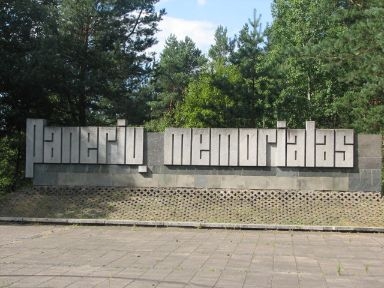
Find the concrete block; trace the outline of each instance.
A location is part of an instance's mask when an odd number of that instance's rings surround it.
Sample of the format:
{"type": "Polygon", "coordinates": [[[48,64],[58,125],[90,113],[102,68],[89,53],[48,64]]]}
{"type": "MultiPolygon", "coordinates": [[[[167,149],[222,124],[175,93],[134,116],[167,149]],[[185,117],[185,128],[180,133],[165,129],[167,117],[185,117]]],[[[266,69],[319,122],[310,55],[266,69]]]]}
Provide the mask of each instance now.
{"type": "Polygon", "coordinates": [[[331,177],[317,177],[322,183],[323,185],[321,190],[325,191],[329,191],[336,190],[334,186],[334,181],[335,179],[331,177]]]}
{"type": "Polygon", "coordinates": [[[149,166],[149,168],[152,174],[162,174],[162,168],[167,166],[149,166]]]}
{"type": "MultiPolygon", "coordinates": [[[[206,175],[195,175],[194,180],[194,187],[197,188],[207,188],[208,186],[208,176],[206,175]]],[[[220,185],[220,183],[217,184],[220,185]]]]}
{"type": "Polygon", "coordinates": [[[26,158],[25,177],[32,178],[34,174],[33,169],[34,163],[43,163],[44,144],[43,146],[44,132],[44,127],[46,124],[46,120],[42,119],[27,119],[26,128],[26,158]]]}
{"type": "Polygon", "coordinates": [[[347,177],[350,171],[337,170],[330,168],[315,168],[310,170],[304,169],[299,170],[299,176],[302,177],[347,177]]]}
{"type": "Polygon", "coordinates": [[[214,173],[210,173],[213,175],[240,175],[242,174],[242,170],[241,167],[232,167],[224,166],[221,166],[217,167],[213,167],[217,169],[212,170],[216,172],[214,173]]]}
{"type": "Polygon", "coordinates": [[[258,166],[274,166],[274,156],[276,149],[276,140],[277,136],[276,129],[259,129],[258,132],[258,166]]]}
{"type": "Polygon", "coordinates": [[[276,167],[257,167],[253,168],[249,167],[243,167],[241,174],[241,175],[246,176],[275,176],[276,174],[276,167]]]}
{"type": "Polygon", "coordinates": [[[287,167],[304,167],[305,165],[305,156],[306,158],[305,149],[305,139],[306,135],[305,130],[301,129],[288,129],[287,132],[287,167]]]}
{"type": "Polygon", "coordinates": [[[61,138],[62,136],[61,131],[61,127],[44,127],[44,160],[43,158],[44,163],[61,163],[61,138]]]}
{"type": "Polygon", "coordinates": [[[361,169],[380,169],[382,166],[382,158],[380,157],[359,157],[358,160],[358,168],[361,169]]]}
{"type": "Polygon", "coordinates": [[[298,182],[297,177],[276,177],[266,179],[269,180],[269,185],[267,189],[298,189],[298,182]]]}
{"type": "Polygon", "coordinates": [[[49,166],[52,166],[52,164],[48,165],[49,164],[35,164],[34,166],[34,170],[33,185],[47,185],[51,186],[58,185],[58,174],[56,171],[52,171],[49,166]]]}
{"type": "MultiPolygon", "coordinates": [[[[349,190],[352,191],[377,191],[377,187],[378,189],[376,182],[374,185],[373,180],[373,171],[380,171],[376,173],[381,173],[381,170],[361,169],[360,169],[358,174],[356,173],[351,173],[349,176],[349,190]]],[[[376,177],[376,181],[378,181],[377,179],[376,177]]]]}
{"type": "Polygon", "coordinates": [[[372,174],[373,170],[369,169],[361,169],[360,172],[360,185],[361,191],[372,191],[374,185],[373,184],[372,174]]]}
{"type": "Polygon", "coordinates": [[[224,129],[218,128],[211,129],[211,150],[210,159],[211,157],[210,166],[238,166],[238,138],[239,134],[238,129],[232,129],[228,128],[224,129]]]}
{"type": "Polygon", "coordinates": [[[138,172],[141,173],[147,173],[148,171],[148,167],[145,165],[142,165],[138,166],[138,172]]]}
{"type": "Polygon", "coordinates": [[[177,175],[167,174],[159,174],[157,175],[158,179],[158,183],[159,187],[177,187],[177,175]]]}
{"type": "Polygon", "coordinates": [[[248,176],[243,176],[242,181],[246,182],[245,183],[245,186],[249,187],[249,189],[297,189],[297,178],[293,177],[282,177],[270,176],[272,177],[264,176],[256,176],[252,177],[248,176]]]}
{"type": "Polygon", "coordinates": [[[126,127],[126,159],[125,164],[132,165],[139,165],[143,164],[144,154],[144,131],[143,127],[126,127]]]}
{"type": "Polygon", "coordinates": [[[109,147],[108,145],[107,155],[109,155],[107,158],[107,163],[114,164],[124,164],[125,162],[125,143],[126,131],[125,127],[117,127],[116,130],[117,135],[116,136],[116,141],[109,141],[109,137],[108,136],[108,141],[109,147]]]}
{"type": "Polygon", "coordinates": [[[164,165],[191,165],[191,144],[192,146],[191,137],[191,128],[167,128],[164,133],[164,165]]]}
{"type": "Polygon", "coordinates": [[[349,178],[346,176],[342,177],[333,177],[333,189],[331,190],[338,191],[348,191],[349,187],[349,178]]]}
{"type": "MultiPolygon", "coordinates": [[[[164,134],[164,165],[173,165],[173,155],[174,137],[174,133],[176,133],[176,129],[166,128],[164,134]]],[[[181,138],[181,136],[180,136],[176,138],[181,138]]]]}
{"type": "Polygon", "coordinates": [[[140,187],[158,187],[158,179],[155,177],[144,177],[143,175],[137,174],[131,174],[127,175],[121,174],[116,174],[118,175],[113,175],[112,180],[113,185],[118,186],[140,187]]]}
{"type": "Polygon", "coordinates": [[[323,190],[323,179],[327,179],[324,177],[299,177],[297,178],[298,184],[298,189],[306,191],[313,190],[323,190]]]}
{"type": "Polygon", "coordinates": [[[358,173],[350,173],[348,177],[349,181],[348,186],[348,191],[362,191],[362,188],[360,174],[358,173]]]}
{"type": "Polygon", "coordinates": [[[335,134],[333,129],[317,129],[316,132],[316,167],[334,167],[335,142],[334,137],[334,133],[335,134]]]}
{"type": "Polygon", "coordinates": [[[210,129],[198,129],[194,128],[193,130],[192,128],[192,159],[191,163],[192,165],[203,166],[209,166],[210,164],[210,129]]]}
{"type": "Polygon", "coordinates": [[[217,169],[213,169],[216,167],[200,166],[191,166],[189,170],[189,166],[187,169],[183,170],[183,174],[196,175],[201,174],[208,175],[212,175],[217,174],[217,169]]]}
{"type": "Polygon", "coordinates": [[[58,179],[57,181],[59,186],[77,186],[88,185],[87,181],[88,177],[87,179],[88,174],[86,173],[60,173],[57,175],[58,179]]]}
{"type": "Polygon", "coordinates": [[[62,127],[62,163],[79,163],[80,159],[79,160],[80,150],[80,128],[78,127],[62,127]]]}
{"type": "Polygon", "coordinates": [[[111,185],[114,186],[138,187],[156,187],[152,185],[153,181],[153,178],[146,178],[140,175],[130,174],[112,174],[111,176],[110,174],[111,180],[111,185]]]}
{"type": "Polygon", "coordinates": [[[156,133],[150,132],[152,133],[145,133],[146,137],[145,144],[146,157],[145,162],[147,165],[151,165],[155,166],[164,165],[164,140],[163,133],[156,133]]]}
{"type": "Polygon", "coordinates": [[[283,129],[287,128],[286,121],[277,121],[277,128],[279,129],[283,129]]]}
{"type": "Polygon", "coordinates": [[[62,171],[73,173],[82,173],[86,171],[87,171],[88,168],[86,168],[90,166],[86,164],[77,164],[75,165],[62,165],[59,167],[65,167],[65,169],[61,169],[60,172],[64,172],[62,171]]]}
{"type": "MultiPolygon", "coordinates": [[[[274,166],[282,167],[286,167],[287,149],[286,145],[287,141],[287,130],[284,128],[286,127],[285,123],[283,124],[285,125],[279,125],[284,127],[277,128],[277,138],[276,149],[275,162],[274,166]]],[[[286,121],[278,121],[280,122],[284,122],[286,121]]]]}
{"type": "Polygon", "coordinates": [[[372,172],[371,179],[372,189],[371,187],[370,191],[378,192],[381,192],[382,184],[381,169],[372,169],[371,172],[372,172]]]}
{"type": "Polygon", "coordinates": [[[348,191],[348,177],[299,177],[298,180],[299,185],[298,189],[303,190],[308,190],[331,191],[348,191]]]}
{"type": "Polygon", "coordinates": [[[354,167],[354,134],[353,130],[347,129],[337,129],[339,130],[335,130],[335,167],[354,167]]]}
{"type": "Polygon", "coordinates": [[[185,187],[192,188],[194,187],[195,179],[194,175],[178,175],[176,178],[176,187],[185,187]]]}
{"type": "Polygon", "coordinates": [[[307,121],[306,124],[306,147],[305,166],[308,167],[315,167],[315,135],[316,131],[315,126],[315,121],[307,121]]]}
{"type": "Polygon", "coordinates": [[[101,164],[107,164],[111,163],[111,156],[112,158],[111,147],[110,142],[116,142],[117,138],[117,134],[116,127],[99,127],[98,129],[99,133],[98,140],[98,163],[101,164]]]}
{"type": "Polygon", "coordinates": [[[245,176],[243,177],[244,185],[250,189],[269,189],[270,185],[270,181],[268,181],[269,177],[259,176],[249,177],[251,176],[245,176]]]}
{"type": "MultiPolygon", "coordinates": [[[[53,172],[52,166],[56,166],[53,164],[48,164],[40,163],[36,163],[34,169],[35,174],[34,177],[38,176],[37,175],[37,173],[49,173],[50,171],[53,172]]],[[[54,170],[55,173],[58,170],[54,170]]],[[[60,170],[59,171],[60,173],[60,170]]]]}
{"type": "Polygon", "coordinates": [[[98,127],[81,127],[80,130],[80,163],[89,164],[96,164],[97,162],[98,150],[98,127]]]}
{"type": "Polygon", "coordinates": [[[224,185],[222,184],[223,180],[223,177],[229,177],[231,176],[221,175],[206,175],[207,186],[206,184],[205,188],[223,188],[224,185]]]}
{"type": "Polygon", "coordinates": [[[166,174],[183,175],[190,174],[189,171],[191,170],[187,169],[182,169],[185,167],[181,166],[164,166],[161,174],[166,174]]]}
{"type": "Polygon", "coordinates": [[[245,182],[240,180],[242,176],[234,175],[214,175],[210,180],[207,186],[210,188],[232,189],[241,189],[242,185],[243,187],[245,182]]]}
{"type": "Polygon", "coordinates": [[[127,125],[127,123],[125,119],[117,119],[117,125],[115,126],[120,127],[126,127],[127,125]]]}
{"type": "Polygon", "coordinates": [[[90,165],[86,164],[88,165],[83,165],[84,169],[83,171],[87,173],[99,173],[100,167],[100,165],[90,165]]]}
{"type": "Polygon", "coordinates": [[[381,144],[382,146],[382,136],[380,135],[364,134],[359,134],[358,137],[358,156],[361,157],[382,157],[381,144]]]}
{"type": "Polygon", "coordinates": [[[275,172],[276,171],[274,176],[294,177],[298,177],[299,175],[299,171],[297,169],[289,168],[275,168],[275,172]]]}
{"type": "Polygon", "coordinates": [[[94,173],[90,174],[87,174],[84,181],[84,184],[81,185],[96,186],[112,186],[113,184],[113,179],[110,174],[106,173],[94,173]]]}
{"type": "Polygon", "coordinates": [[[258,130],[256,129],[239,129],[239,166],[253,166],[253,167],[257,166],[257,161],[258,139],[258,130]]]}

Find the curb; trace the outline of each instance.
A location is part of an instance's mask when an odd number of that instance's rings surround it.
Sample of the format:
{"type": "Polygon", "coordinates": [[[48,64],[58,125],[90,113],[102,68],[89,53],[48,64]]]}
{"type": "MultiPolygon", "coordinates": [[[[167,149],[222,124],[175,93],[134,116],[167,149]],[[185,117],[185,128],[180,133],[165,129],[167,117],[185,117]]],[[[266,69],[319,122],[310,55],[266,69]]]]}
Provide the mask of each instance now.
{"type": "Polygon", "coordinates": [[[109,226],[136,226],[159,227],[199,228],[216,229],[259,230],[269,230],[292,231],[308,231],[331,232],[350,232],[373,233],[384,233],[384,227],[369,227],[347,226],[322,226],[300,225],[259,224],[223,223],[188,222],[164,221],[146,221],[124,220],[96,219],[49,218],[12,217],[0,217],[0,223],[19,223],[26,224],[30,223],[43,224],[74,225],[96,225],[100,226],[104,225],[109,226]]]}

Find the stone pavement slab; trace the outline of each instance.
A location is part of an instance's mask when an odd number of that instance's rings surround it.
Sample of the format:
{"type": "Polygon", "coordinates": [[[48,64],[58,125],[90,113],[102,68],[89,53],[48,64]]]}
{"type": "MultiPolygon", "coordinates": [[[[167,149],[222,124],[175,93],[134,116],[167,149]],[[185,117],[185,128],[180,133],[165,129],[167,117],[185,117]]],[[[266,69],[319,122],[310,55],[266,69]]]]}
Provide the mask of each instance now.
{"type": "Polygon", "coordinates": [[[223,230],[110,226],[82,226],[70,225],[64,226],[42,225],[0,225],[0,287],[110,287],[205,288],[209,287],[224,288],[237,288],[266,287],[270,288],[305,287],[312,288],[355,287],[384,288],[384,234],[360,233],[277,231],[243,230],[223,230]]]}

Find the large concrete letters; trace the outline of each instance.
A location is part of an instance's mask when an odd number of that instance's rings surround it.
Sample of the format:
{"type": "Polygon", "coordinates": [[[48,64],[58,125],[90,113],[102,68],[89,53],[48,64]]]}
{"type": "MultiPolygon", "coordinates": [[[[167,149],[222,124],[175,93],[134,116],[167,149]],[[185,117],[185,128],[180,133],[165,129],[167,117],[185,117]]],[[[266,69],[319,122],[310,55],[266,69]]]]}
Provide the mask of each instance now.
{"type": "MultiPolygon", "coordinates": [[[[215,166],[234,167],[238,166],[249,167],[297,167],[320,168],[354,167],[354,130],[342,129],[316,129],[315,122],[309,120],[306,124],[306,129],[287,129],[285,121],[278,121],[276,129],[198,128],[167,128],[164,133],[164,165],[173,166],[215,166]]],[[[26,146],[26,177],[33,177],[33,163],[86,164],[144,165],[144,129],[140,127],[126,127],[126,121],[118,119],[116,127],[47,127],[45,119],[27,119],[26,146]]]]}
{"type": "Polygon", "coordinates": [[[44,127],[46,124],[46,120],[42,119],[27,119],[26,128],[26,161],[25,176],[29,178],[33,177],[33,163],[44,163],[43,159],[44,147],[43,149],[44,133],[44,127]]]}
{"type": "Polygon", "coordinates": [[[144,154],[144,131],[142,127],[137,128],[133,127],[125,127],[125,120],[118,120],[118,127],[52,127],[46,126],[46,121],[42,119],[27,119],[26,156],[26,168],[25,173],[26,177],[33,177],[33,169],[34,163],[83,164],[115,164],[138,165],[143,164],[144,154]]]}
{"type": "Polygon", "coordinates": [[[166,130],[164,134],[164,147],[168,147],[164,151],[164,165],[191,165],[191,129],[171,129],[166,130]]]}
{"type": "Polygon", "coordinates": [[[202,129],[180,128],[165,129],[164,138],[164,165],[201,166],[234,166],[261,167],[265,166],[286,167],[329,167],[333,168],[342,167],[354,167],[354,135],[353,130],[341,129],[316,129],[314,121],[308,121],[305,129],[287,129],[285,121],[278,121],[276,129],[262,129],[206,128],[202,129]]]}
{"type": "Polygon", "coordinates": [[[239,166],[257,166],[257,161],[258,141],[258,136],[257,129],[239,129],[239,166]]]}
{"type": "Polygon", "coordinates": [[[61,131],[61,127],[44,127],[44,162],[47,163],[61,163],[61,135],[62,137],[61,131]]]}
{"type": "Polygon", "coordinates": [[[211,161],[210,166],[238,166],[238,129],[211,129],[211,161]]]}
{"type": "Polygon", "coordinates": [[[210,129],[204,128],[206,129],[196,129],[194,128],[192,132],[192,165],[209,166],[210,164],[210,129]]]}
{"type": "Polygon", "coordinates": [[[79,146],[80,140],[80,128],[78,127],[62,127],[62,163],[79,163],[80,159],[80,152],[79,146]]]}

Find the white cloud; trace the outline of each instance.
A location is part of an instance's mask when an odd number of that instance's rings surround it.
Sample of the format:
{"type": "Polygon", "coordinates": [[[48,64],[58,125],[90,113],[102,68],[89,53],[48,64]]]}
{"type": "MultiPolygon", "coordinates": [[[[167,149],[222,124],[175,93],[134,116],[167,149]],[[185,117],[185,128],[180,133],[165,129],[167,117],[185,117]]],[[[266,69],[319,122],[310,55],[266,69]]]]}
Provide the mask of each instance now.
{"type": "Polygon", "coordinates": [[[200,6],[204,6],[206,4],[207,0],[197,0],[198,5],[200,6]]]}
{"type": "Polygon", "coordinates": [[[163,49],[165,44],[165,40],[173,33],[179,40],[183,40],[187,36],[191,38],[195,43],[198,48],[204,53],[208,53],[207,52],[214,41],[214,35],[217,25],[211,22],[205,21],[189,20],[165,16],[159,24],[160,33],[159,31],[156,36],[159,42],[156,46],[155,46],[150,50],[160,53],[163,49]]]}

